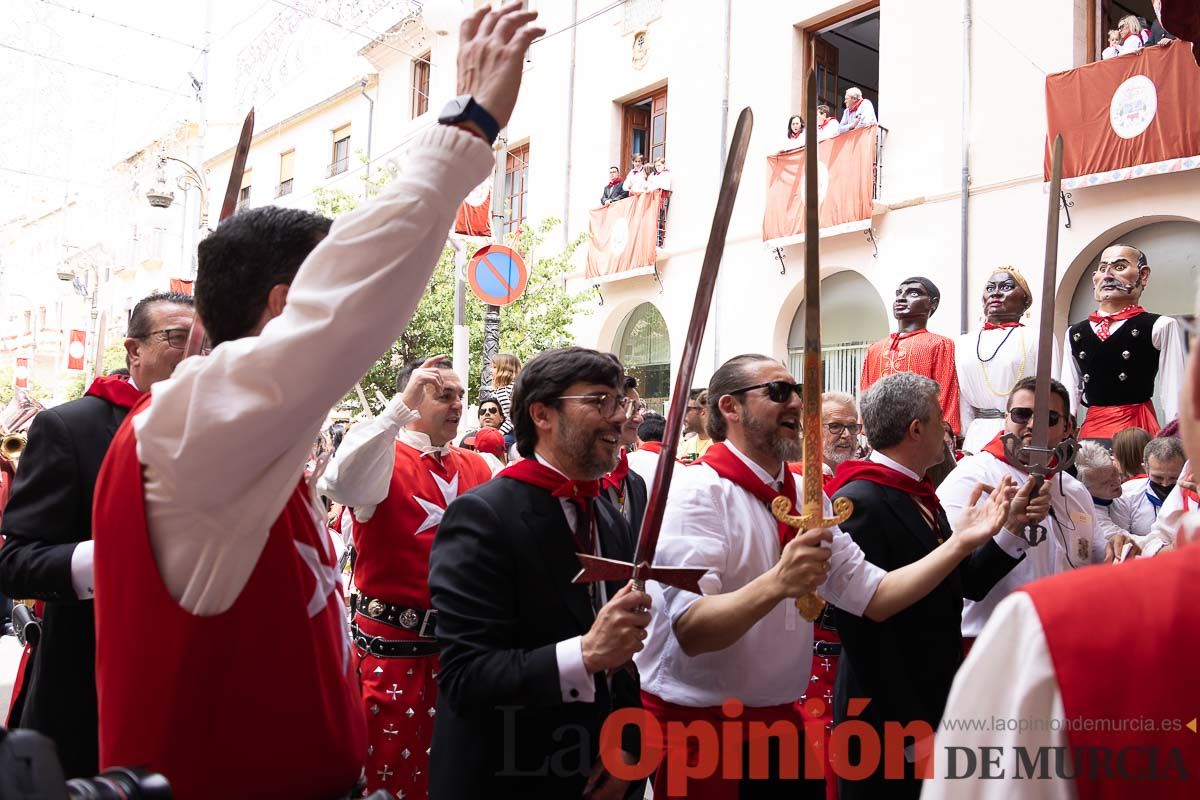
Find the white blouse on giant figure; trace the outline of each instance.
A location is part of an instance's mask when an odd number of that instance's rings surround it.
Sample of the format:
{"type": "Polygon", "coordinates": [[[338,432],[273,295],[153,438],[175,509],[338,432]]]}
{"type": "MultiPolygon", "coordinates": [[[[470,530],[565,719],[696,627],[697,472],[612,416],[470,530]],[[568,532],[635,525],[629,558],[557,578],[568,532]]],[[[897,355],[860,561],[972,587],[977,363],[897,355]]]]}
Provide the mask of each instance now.
{"type": "MultiPolygon", "coordinates": [[[[956,368],[960,394],[960,415],[964,438],[963,451],[977,454],[1003,427],[1003,413],[1013,387],[1023,378],[1036,376],[1039,333],[1037,326],[1022,325],[1014,328],[980,329],[959,336],[955,343],[956,368]],[[975,409],[997,412],[996,418],[982,418],[975,409]]],[[[1051,377],[1058,379],[1061,363],[1058,344],[1056,338],[1052,344],[1051,377]]]]}

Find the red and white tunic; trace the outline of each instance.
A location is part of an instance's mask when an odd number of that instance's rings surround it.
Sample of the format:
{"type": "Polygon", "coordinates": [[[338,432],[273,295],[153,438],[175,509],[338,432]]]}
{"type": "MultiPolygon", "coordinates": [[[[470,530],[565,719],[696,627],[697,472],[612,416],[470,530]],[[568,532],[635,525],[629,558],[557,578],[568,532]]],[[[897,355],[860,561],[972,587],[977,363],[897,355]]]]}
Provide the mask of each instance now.
{"type": "Polygon", "coordinates": [[[940,389],[939,401],[945,421],[949,422],[956,433],[961,432],[959,389],[955,360],[955,345],[953,340],[923,329],[906,333],[894,333],[870,346],[865,357],[860,380],[860,394],[865,392],[882,377],[901,372],[911,372],[929,377],[938,382],[940,389]]]}
{"type": "Polygon", "coordinates": [[[251,575],[232,606],[219,615],[201,616],[182,608],[163,583],[149,537],[136,436],[128,419],[117,432],[98,478],[94,516],[97,660],[101,768],[138,765],[165,774],[179,800],[271,796],[326,799],[351,791],[359,777],[366,746],[366,729],[350,652],[333,551],[313,498],[302,479],[295,487],[256,558],[251,575]]]}
{"type": "MultiPolygon", "coordinates": [[[[490,479],[491,469],[480,455],[453,446],[433,447],[425,435],[398,427],[417,418],[397,396],[376,419],[360,423],[349,431],[321,480],[323,494],[353,506],[353,537],[356,554],[354,585],[363,595],[388,604],[425,611],[431,607],[428,585],[429,553],[445,508],[460,494],[490,479]]],[[[368,791],[385,789],[394,795],[415,798],[427,796],[428,752],[432,739],[437,691],[438,656],[386,658],[355,648],[368,727],[367,776],[368,791]]],[[[421,641],[419,633],[372,618],[360,602],[354,621],[363,634],[389,640],[421,641]]]]}

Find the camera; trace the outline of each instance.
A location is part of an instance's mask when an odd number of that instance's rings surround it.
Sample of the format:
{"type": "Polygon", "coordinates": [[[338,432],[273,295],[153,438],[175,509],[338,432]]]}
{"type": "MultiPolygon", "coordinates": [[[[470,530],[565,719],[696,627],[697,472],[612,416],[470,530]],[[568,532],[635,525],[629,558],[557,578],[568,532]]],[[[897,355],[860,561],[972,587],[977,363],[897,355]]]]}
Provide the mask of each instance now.
{"type": "Polygon", "coordinates": [[[160,774],[138,769],[119,767],[107,770],[94,778],[83,778],[73,779],[66,782],[67,796],[72,800],[171,800],[173,794],[165,777],[160,774]]]}

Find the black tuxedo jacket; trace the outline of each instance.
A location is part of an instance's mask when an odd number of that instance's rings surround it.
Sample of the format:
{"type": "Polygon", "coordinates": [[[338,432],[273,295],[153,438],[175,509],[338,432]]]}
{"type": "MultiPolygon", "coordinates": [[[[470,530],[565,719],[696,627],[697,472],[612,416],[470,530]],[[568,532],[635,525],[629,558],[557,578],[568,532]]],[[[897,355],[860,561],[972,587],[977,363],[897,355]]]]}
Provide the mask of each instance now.
{"type": "Polygon", "coordinates": [[[98,768],[97,706],[94,669],[95,649],[93,602],[79,600],[72,586],[70,564],[76,544],[90,539],[94,488],[99,469],[114,433],[129,411],[96,397],[87,396],[38,413],[32,423],[0,529],[5,541],[0,550],[0,591],[14,598],[45,600],[42,639],[32,652],[20,694],[14,704],[9,724],[39,731],[55,741],[67,777],[93,776],[98,768]]]}
{"type": "Polygon", "coordinates": [[[648,490],[645,480],[638,474],[630,470],[626,478],[626,502],[629,508],[629,525],[636,546],[636,538],[640,532],[641,524],[645,514],[648,498],[648,490]]]}
{"type": "MultiPolygon", "coordinates": [[[[587,587],[570,583],[581,567],[560,501],[545,490],[501,476],[459,497],[447,508],[431,549],[429,582],[441,646],[437,714],[430,761],[430,796],[449,798],[490,797],[555,798],[579,797],[598,751],[600,726],[612,709],[639,704],[637,680],[624,670],[595,677],[595,702],[562,702],[555,644],[586,633],[595,618],[587,587]]],[[[630,561],[633,555],[633,533],[614,507],[602,497],[596,504],[598,535],[603,556],[630,561]]],[[[608,598],[621,589],[623,581],[606,584],[608,598]]]]}
{"type": "MultiPolygon", "coordinates": [[[[880,624],[838,609],[835,619],[844,646],[835,685],[835,721],[845,720],[848,698],[870,698],[869,706],[859,716],[882,732],[884,721],[909,722],[922,719],[935,728],[942,716],[953,678],[962,660],[961,618],[964,598],[979,600],[1021,560],[1009,556],[991,540],[978,548],[924,598],[880,624]]],[[[935,535],[908,493],[860,479],[841,488],[834,496],[850,498],[854,504],[853,516],[840,526],[863,550],[868,561],[890,572],[919,560],[939,546],[935,535]]],[[[893,781],[880,784],[868,780],[854,783],[842,781],[843,798],[917,797],[918,783],[893,781]]],[[[948,538],[952,529],[943,511],[939,519],[943,538],[948,538]]]]}

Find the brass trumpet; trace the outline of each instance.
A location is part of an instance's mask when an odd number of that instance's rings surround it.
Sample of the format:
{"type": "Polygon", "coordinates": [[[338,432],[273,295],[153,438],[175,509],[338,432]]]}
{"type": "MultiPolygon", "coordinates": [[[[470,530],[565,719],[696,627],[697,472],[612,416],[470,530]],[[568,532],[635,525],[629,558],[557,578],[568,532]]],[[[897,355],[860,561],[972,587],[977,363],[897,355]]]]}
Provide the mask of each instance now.
{"type": "Polygon", "coordinates": [[[19,459],[27,443],[27,436],[23,433],[9,433],[0,437],[0,454],[15,462],[19,459]]]}

